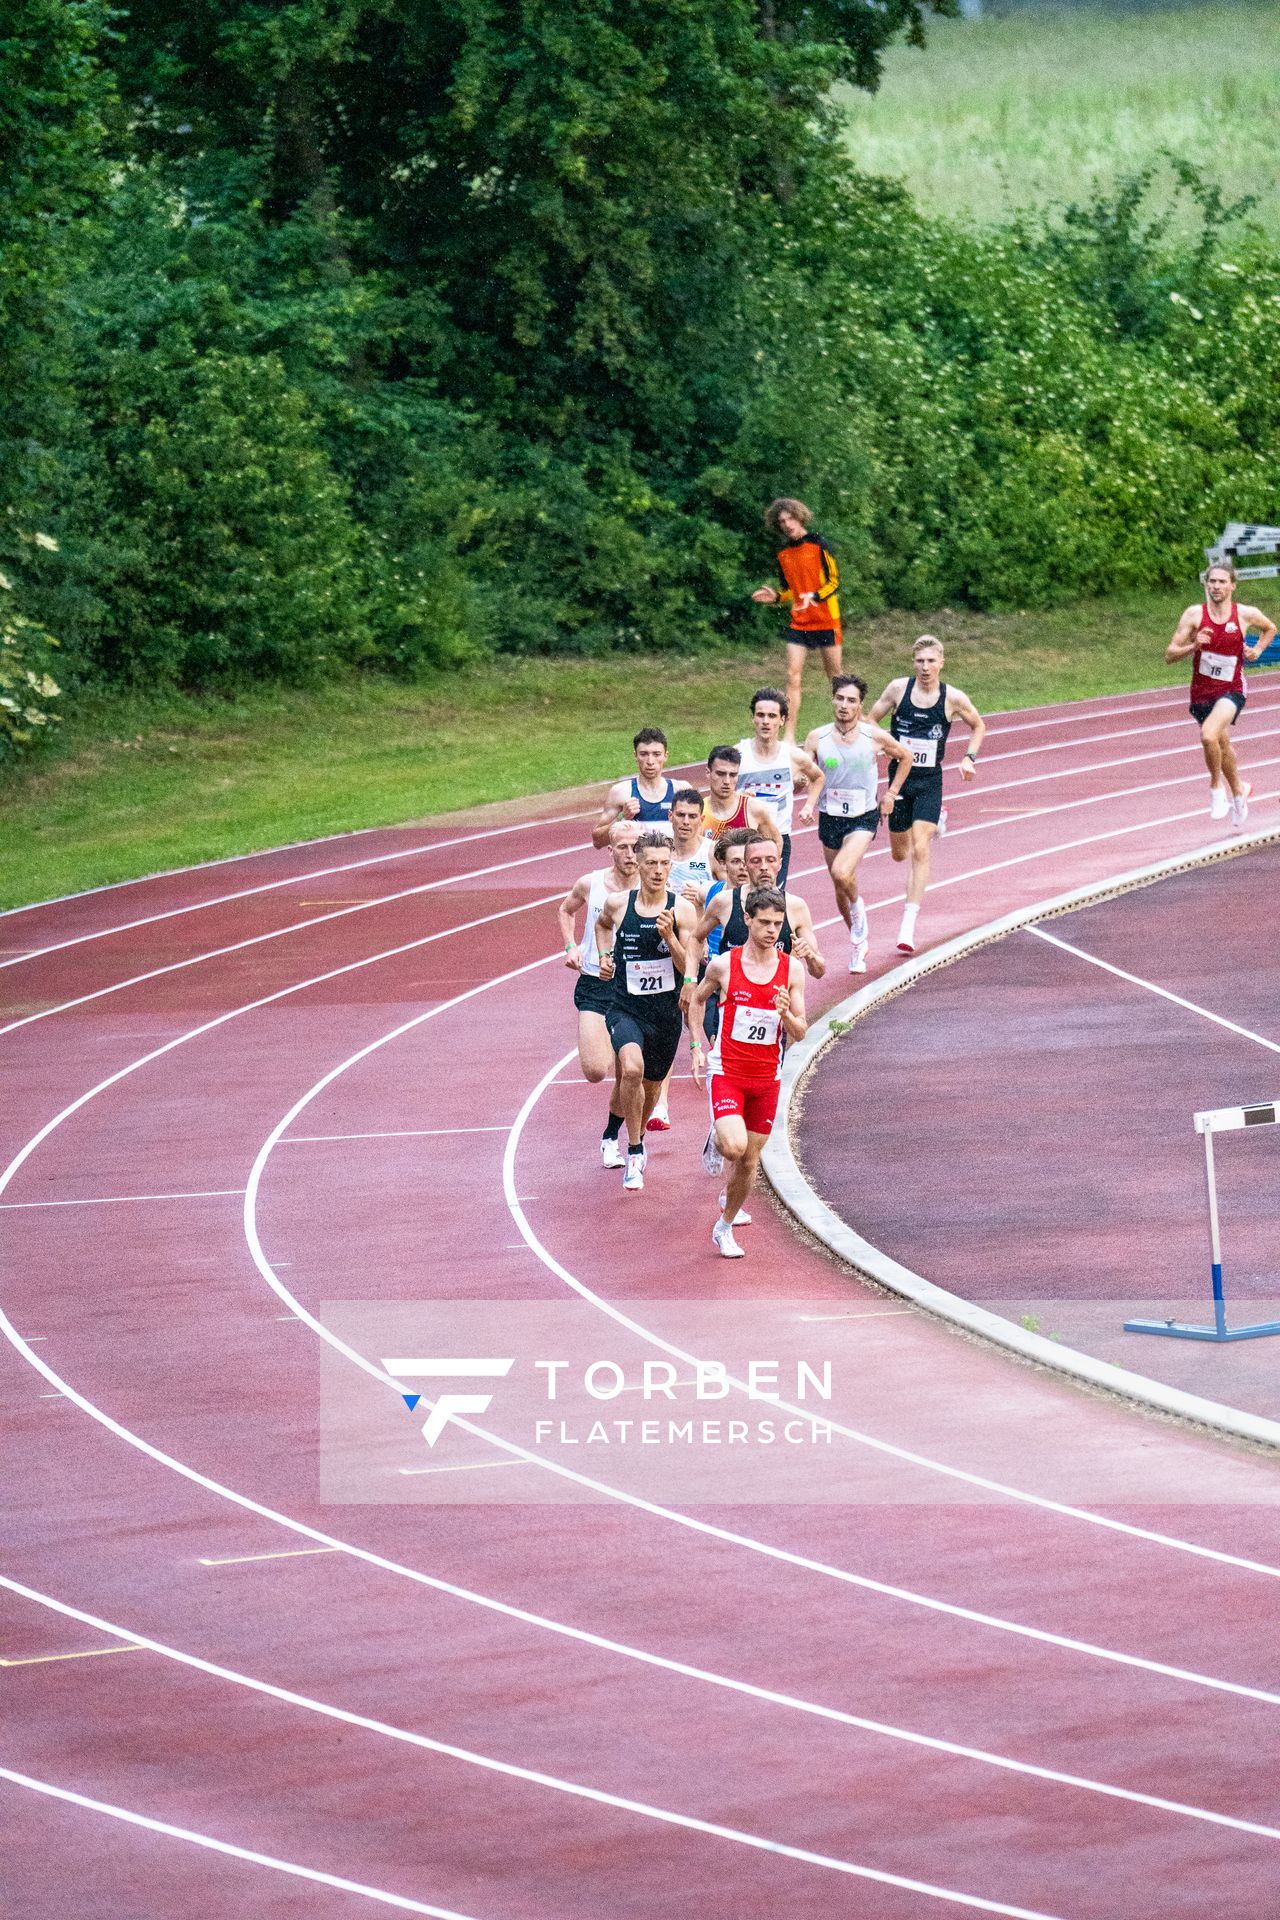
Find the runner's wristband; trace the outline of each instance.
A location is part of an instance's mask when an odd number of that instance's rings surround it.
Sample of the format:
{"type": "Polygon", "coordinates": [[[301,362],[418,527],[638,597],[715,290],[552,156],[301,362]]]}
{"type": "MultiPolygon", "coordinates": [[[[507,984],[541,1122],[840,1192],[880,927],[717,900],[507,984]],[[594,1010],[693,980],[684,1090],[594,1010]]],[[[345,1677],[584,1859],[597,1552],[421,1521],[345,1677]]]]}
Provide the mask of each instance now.
{"type": "Polygon", "coordinates": [[[965,753],[963,757],[971,761],[975,766],[978,762],[978,757],[976,753],[971,750],[965,753]]]}

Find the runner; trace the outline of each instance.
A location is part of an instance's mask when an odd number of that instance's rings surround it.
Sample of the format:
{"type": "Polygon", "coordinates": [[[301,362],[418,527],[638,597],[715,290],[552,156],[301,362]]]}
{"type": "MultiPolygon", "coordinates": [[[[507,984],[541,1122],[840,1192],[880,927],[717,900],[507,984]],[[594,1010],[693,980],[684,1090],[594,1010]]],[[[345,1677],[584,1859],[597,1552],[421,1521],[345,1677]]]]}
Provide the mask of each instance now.
{"type": "Polygon", "coordinates": [[[606,1017],[610,1038],[620,1063],[620,1099],[629,1140],[623,1185],[628,1193],[643,1190],[646,1158],[643,1133],[678,1048],[681,1025],[680,997],[686,965],[686,946],[696,918],[692,907],[669,887],[671,844],[662,834],[650,831],[637,840],[638,886],[609,894],[597,922],[600,978],[613,983],[613,1000],[606,1017]]]}
{"type": "Polygon", "coordinates": [[[940,680],[944,660],[943,645],[932,635],[922,635],[912,650],[914,673],[891,681],[869,712],[868,719],[874,723],[891,713],[890,734],[910,747],[913,764],[889,817],[891,855],[895,862],[912,861],[897,948],[902,954],[915,952],[915,923],[929,881],[931,846],[942,815],[942,761],[950,728],[958,716],[971,728],[969,745],[959,767],[963,780],[973,779],[987,725],[963,691],[940,680]]]}
{"type": "Polygon", "coordinates": [[[766,527],[784,539],[777,556],[783,589],[763,585],[751,595],[755,602],[788,606],[792,612],[787,638],[787,693],[791,711],[786,737],[794,740],[802,694],[804,665],[811,652],[820,648],[823,665],[829,680],[841,670],[841,631],[838,595],[839,580],[835,558],[821,535],[811,530],[812,513],[804,503],[792,498],[775,499],[763,514],[766,527]]]}
{"type": "MultiPolygon", "coordinates": [[[[783,893],[784,917],[778,938],[780,949],[802,961],[811,978],[820,979],[825,974],[826,962],[818,946],[810,909],[801,895],[778,888],[779,855],[776,843],[760,835],[751,835],[744,849],[748,880],[742,887],[726,888],[709,901],[696,927],[686,979],[697,970],[692,963],[703,955],[716,928],[722,931],[720,954],[746,943],[747,931],[744,903],[747,894],[761,887],[773,888],[783,893]]],[[[684,993],[681,1005],[686,1009],[692,994],[684,993]]]]}
{"type": "Polygon", "coordinates": [[[721,745],[712,749],[707,762],[709,791],[704,801],[704,823],[707,832],[717,841],[724,833],[744,828],[761,832],[776,839],[781,850],[781,835],[774,823],[772,807],[765,801],[738,789],[738,778],[742,757],[740,748],[730,745],[721,745]]]}
{"type": "Polygon", "coordinates": [[[606,1016],[613,997],[611,987],[601,980],[595,926],[608,895],[627,890],[637,882],[636,845],[640,830],[632,820],[615,820],[608,832],[612,866],[583,875],[568,892],[557,910],[565,954],[565,965],[577,975],[573,996],[578,1015],[578,1049],[581,1074],[588,1083],[597,1084],[612,1074],[613,1080],[607,1123],[600,1145],[601,1165],[606,1168],[621,1168],[624,1164],[619,1138],[623,1120],[618,1062],[608,1034],[606,1016]],[[576,917],[585,906],[585,919],[580,943],[576,936],[576,917]]]}
{"type": "Polygon", "coordinates": [[[637,767],[636,774],[621,779],[612,786],[592,832],[592,844],[599,849],[606,846],[609,828],[615,820],[628,819],[637,821],[642,831],[655,828],[667,832],[670,803],[676,789],[676,782],[664,773],[668,748],[665,734],[657,727],[644,727],[634,737],[633,746],[637,767]]]}
{"type": "Polygon", "coordinates": [[[793,809],[797,776],[807,784],[807,795],[800,816],[802,824],[811,823],[823,783],[822,771],[809,755],[792,741],[779,737],[789,710],[787,698],[775,688],[759,688],[750,701],[754,734],[738,743],[741,757],[737,781],[738,789],[769,804],[781,843],[780,884],[784,886],[789,868],[793,809]]]}
{"type": "Polygon", "coordinates": [[[825,784],[819,800],[818,835],[833,885],[837,907],[850,933],[850,973],[866,973],[869,941],[867,914],[858,890],[857,866],[874,839],[881,817],[889,816],[912,765],[910,748],[863,719],[862,705],[867,689],[859,675],[839,674],[831,681],[834,721],[813,730],[805,741],[805,749],[824,770],[825,784]],[[889,786],[877,807],[878,755],[883,752],[894,762],[889,786]]]}
{"type": "MultiPolygon", "coordinates": [[[[731,889],[742,886],[747,880],[745,849],[753,834],[750,828],[735,828],[725,832],[716,840],[715,851],[716,877],[708,890],[705,905],[709,905],[727,887],[731,889]]],[[[719,953],[723,934],[723,928],[718,922],[708,929],[704,945],[706,954],[699,971],[699,980],[705,973],[706,964],[719,953]]],[[[708,1040],[713,1040],[718,1029],[718,999],[713,995],[706,1003],[704,1027],[708,1040]]]]}
{"type": "MultiPolygon", "coordinates": [[[[700,914],[712,881],[713,843],[703,828],[703,797],[691,787],[675,792],[671,802],[669,818],[673,833],[673,857],[669,880],[670,887],[693,908],[696,914],[700,914]]],[[[662,1083],[658,1098],[645,1131],[670,1131],[669,1100],[671,1073],[670,1068],[662,1083]]]]}
{"type": "Polygon", "coordinates": [[[1245,825],[1252,784],[1241,781],[1230,733],[1246,701],[1242,661],[1258,659],[1275,636],[1276,626],[1258,609],[1233,602],[1236,579],[1234,563],[1224,561],[1210,566],[1203,577],[1206,601],[1186,607],[1165,656],[1169,663],[1194,655],[1189,711],[1200,727],[1200,738],[1210,781],[1210,816],[1217,820],[1230,816],[1233,827],[1245,825]],[[1245,644],[1245,634],[1254,629],[1262,636],[1252,647],[1245,644]]]}
{"type": "Polygon", "coordinates": [[[796,958],[780,951],[779,944],[787,909],[783,894],[774,887],[752,889],[745,903],[747,941],[714,959],[689,1006],[693,1079],[702,1087],[705,1061],[699,1034],[704,1003],[717,994],[721,1005],[720,1034],[706,1063],[715,1145],[731,1169],[711,1239],[722,1257],[743,1258],[744,1250],[734,1238],[733,1225],[750,1223],[743,1206],[756,1179],[760,1155],[773,1126],[779,1090],[783,1032],[797,1042],[807,1033],[804,999],[804,969],[796,958]]]}

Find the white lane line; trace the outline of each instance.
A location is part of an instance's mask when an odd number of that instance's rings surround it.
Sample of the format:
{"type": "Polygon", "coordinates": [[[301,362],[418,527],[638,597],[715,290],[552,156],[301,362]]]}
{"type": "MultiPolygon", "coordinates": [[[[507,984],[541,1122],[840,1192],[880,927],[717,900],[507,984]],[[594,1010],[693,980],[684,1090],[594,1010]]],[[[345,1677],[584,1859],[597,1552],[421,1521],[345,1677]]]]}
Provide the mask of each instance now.
{"type": "Polygon", "coordinates": [[[209,1567],[315,1556],[340,1551],[335,1547],[316,1547],[223,1557],[199,1557],[197,1564],[209,1567]]]}
{"type": "MultiPolygon", "coordinates": [[[[1079,745],[1126,738],[1187,728],[1191,724],[1185,715],[1178,719],[1115,730],[1102,735],[1087,736],[1082,740],[1069,740],[1015,749],[1007,753],[996,752],[988,753],[984,745],[982,756],[983,763],[992,764],[1018,758],[1068,751],[1079,745]]],[[[1274,711],[1273,707],[1263,707],[1256,710],[1266,713],[1274,711]]]]}
{"type": "MultiPolygon", "coordinates": [[[[0,962],[0,970],[20,964],[24,961],[149,925],[272,892],[283,888],[375,866],[386,865],[484,839],[571,822],[594,819],[596,812],[595,808],[591,812],[560,815],[547,820],[533,820],[442,841],[369,857],[365,859],[287,876],[282,879],[169,909],[52,943],[0,962]]],[[[508,866],[519,866],[579,851],[577,846],[540,853],[503,864],[444,878],[427,884],[424,890],[462,882],[480,875],[504,870],[508,866]]],[[[7,910],[11,912],[32,911],[33,907],[7,910]]],[[[202,870],[193,868],[173,870],[177,872],[202,870]]],[[[357,904],[382,904],[380,900],[357,904]]],[[[56,902],[42,902],[35,905],[50,905],[56,902]]]]}
{"type": "MultiPolygon", "coordinates": [[[[0,1037],[36,1022],[164,976],[326,923],[371,910],[367,906],[341,909],[259,935],[246,938],[219,949],[207,951],[100,988],[11,1021],[0,1027],[0,1037]]],[[[565,896],[558,891],[512,908],[502,909],[464,923],[459,923],[405,944],[398,951],[409,951],[433,942],[544,906],[557,903],[565,896]]],[[[438,883],[427,883],[386,897],[379,905],[417,895],[438,883]]]]}
{"type": "Polygon", "coordinates": [[[433,1137],[507,1131],[507,1122],[493,1125],[433,1128],[347,1133],[314,1136],[292,1135],[282,1138],[279,1144],[284,1145],[383,1139],[433,1137]]]}
{"type": "Polygon", "coordinates": [[[520,1460],[501,1460],[465,1463],[436,1467],[401,1467],[396,1470],[399,1475],[411,1477],[433,1474],[518,1467],[522,1467],[533,1463],[520,1460]]]}
{"type": "Polygon", "coordinates": [[[137,1652],[143,1650],[133,1643],[122,1645],[93,1648],[64,1653],[14,1658],[0,1658],[0,1668],[16,1668],[39,1664],[50,1664],[66,1661],[100,1657],[113,1654],[137,1652]]]}
{"type": "MultiPolygon", "coordinates": [[[[461,1748],[228,1668],[127,1629],[112,1626],[87,1612],[0,1575],[0,1584],[26,1599],[186,1667],[289,1705],[416,1747],[519,1779],[697,1831],[758,1845],[764,1849],[851,1871],[895,1885],[909,1884],[919,1890],[928,1883],[902,1882],[898,1876],[798,1852],[788,1846],[633,1800],[461,1748]]],[[[1094,1792],[1108,1798],[1280,1842],[1279,1827],[1048,1769],[937,1737],[919,1734],[834,1709],[805,1707],[823,1718],[951,1757],[982,1761],[1003,1771],[1094,1792]]],[[[788,1696],[752,1687],[754,1697],[792,1705],[788,1696]]],[[[946,1891],[941,1896],[966,1899],[946,1891]]],[[[1014,1911],[998,1905],[992,1911],[1014,1911]]]]}
{"type": "Polygon", "coordinates": [[[1274,1053],[1280,1054],[1280,1044],[1207,1009],[1146,979],[1126,971],[1034,925],[1023,930],[1128,983],[1143,989],[1228,1031],[1252,1041],[1274,1053]]]}
{"type": "Polygon", "coordinates": [[[0,1211],[41,1209],[188,1200],[212,1197],[242,1197],[242,1189],[212,1190],[193,1192],[113,1196],[68,1200],[33,1201],[16,1203],[0,1202],[0,1211]]]}
{"type": "Polygon", "coordinates": [[[291,1862],[200,1833],[53,1784],[0,1765],[0,1779],[42,1795],[177,1840],[251,1864],[351,1894],[404,1911],[441,1920],[469,1920],[469,1916],[291,1862]]]}
{"type": "MultiPolygon", "coordinates": [[[[510,1780],[542,1788],[660,1824],[856,1878],[920,1893],[938,1900],[984,1912],[1013,1916],[1015,1920],[1055,1920],[1052,1916],[835,1857],[506,1761],[363,1715],[230,1669],[141,1635],[125,1632],[119,1636],[191,1669],[283,1703],[510,1780]]],[[[2,1584],[20,1595],[97,1626],[100,1631],[114,1631],[90,1615],[4,1578],[2,1584]]],[[[1280,1829],[1268,1829],[1227,1816],[1215,1817],[1212,1823],[1280,1840],[1280,1829]]],[[[0,1777],[15,1777],[0,1768],[0,1777]]]]}

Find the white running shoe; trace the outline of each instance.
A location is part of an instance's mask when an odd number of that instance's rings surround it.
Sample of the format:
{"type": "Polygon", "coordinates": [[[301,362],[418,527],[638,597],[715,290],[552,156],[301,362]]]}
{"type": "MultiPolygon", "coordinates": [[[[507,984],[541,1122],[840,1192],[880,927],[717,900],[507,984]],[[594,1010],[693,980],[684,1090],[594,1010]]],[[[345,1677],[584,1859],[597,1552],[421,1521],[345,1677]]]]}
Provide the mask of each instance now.
{"type": "Polygon", "coordinates": [[[623,1188],[624,1192],[638,1192],[644,1189],[644,1175],[645,1155],[627,1153],[624,1173],[623,1188]]]}
{"type": "Polygon", "coordinates": [[[868,941],[865,937],[851,943],[848,971],[852,974],[865,974],[867,970],[868,941]]]}
{"type": "Polygon", "coordinates": [[[1230,807],[1231,824],[1235,827],[1241,827],[1246,823],[1248,816],[1248,800],[1253,790],[1252,783],[1245,781],[1239,796],[1232,796],[1230,807]]]}
{"type": "Polygon", "coordinates": [[[945,836],[949,818],[949,809],[944,805],[941,809],[936,829],[936,838],[940,839],[945,836]]]}
{"type": "Polygon", "coordinates": [[[602,1168],[614,1170],[622,1168],[625,1162],[619,1139],[606,1137],[600,1141],[600,1155],[602,1168]]]}
{"type": "Polygon", "coordinates": [[[1230,798],[1227,788],[1220,784],[1211,787],[1211,794],[1210,815],[1212,819],[1219,820],[1227,818],[1230,811],[1230,798]]]}
{"type": "MultiPolygon", "coordinates": [[[[744,1209],[740,1208],[731,1224],[734,1227],[742,1227],[752,1223],[752,1215],[744,1209]]],[[[723,1217],[726,1206],[727,1193],[722,1193],[719,1197],[719,1203],[723,1217]]]]}
{"type": "Polygon", "coordinates": [[[731,1224],[721,1219],[714,1226],[712,1235],[713,1243],[722,1257],[731,1258],[745,1257],[745,1250],[740,1247],[734,1238],[731,1224]]]}

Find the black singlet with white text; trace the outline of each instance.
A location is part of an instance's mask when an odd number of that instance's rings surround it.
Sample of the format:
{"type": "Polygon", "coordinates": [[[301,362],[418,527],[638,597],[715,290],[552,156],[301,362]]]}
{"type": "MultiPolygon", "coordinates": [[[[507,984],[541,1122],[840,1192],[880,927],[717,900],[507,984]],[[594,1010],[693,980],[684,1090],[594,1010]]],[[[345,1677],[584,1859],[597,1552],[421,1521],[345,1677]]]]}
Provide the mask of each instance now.
{"type": "MultiPolygon", "coordinates": [[[[615,939],[613,989],[615,1003],[649,1026],[679,1017],[679,997],[681,982],[677,977],[670,948],[657,929],[657,915],[643,916],[637,911],[638,889],[631,889],[615,939]]],[[[675,913],[676,894],[667,890],[664,910],[675,913]]]]}
{"type": "Polygon", "coordinates": [[[913,763],[908,782],[939,773],[952,723],[946,713],[947,683],[939,683],[936,700],[929,707],[919,707],[911,701],[916,679],[913,675],[908,680],[902,697],[890,720],[890,734],[896,739],[904,741],[912,748],[913,763]]]}
{"type": "MultiPolygon", "coordinates": [[[[733,948],[746,946],[748,936],[748,928],[743,906],[744,897],[756,889],[749,884],[733,891],[730,915],[724,928],[720,951],[727,952],[733,948]]],[[[788,955],[792,952],[793,930],[788,916],[784,911],[784,918],[777,943],[779,951],[788,955]]]]}

